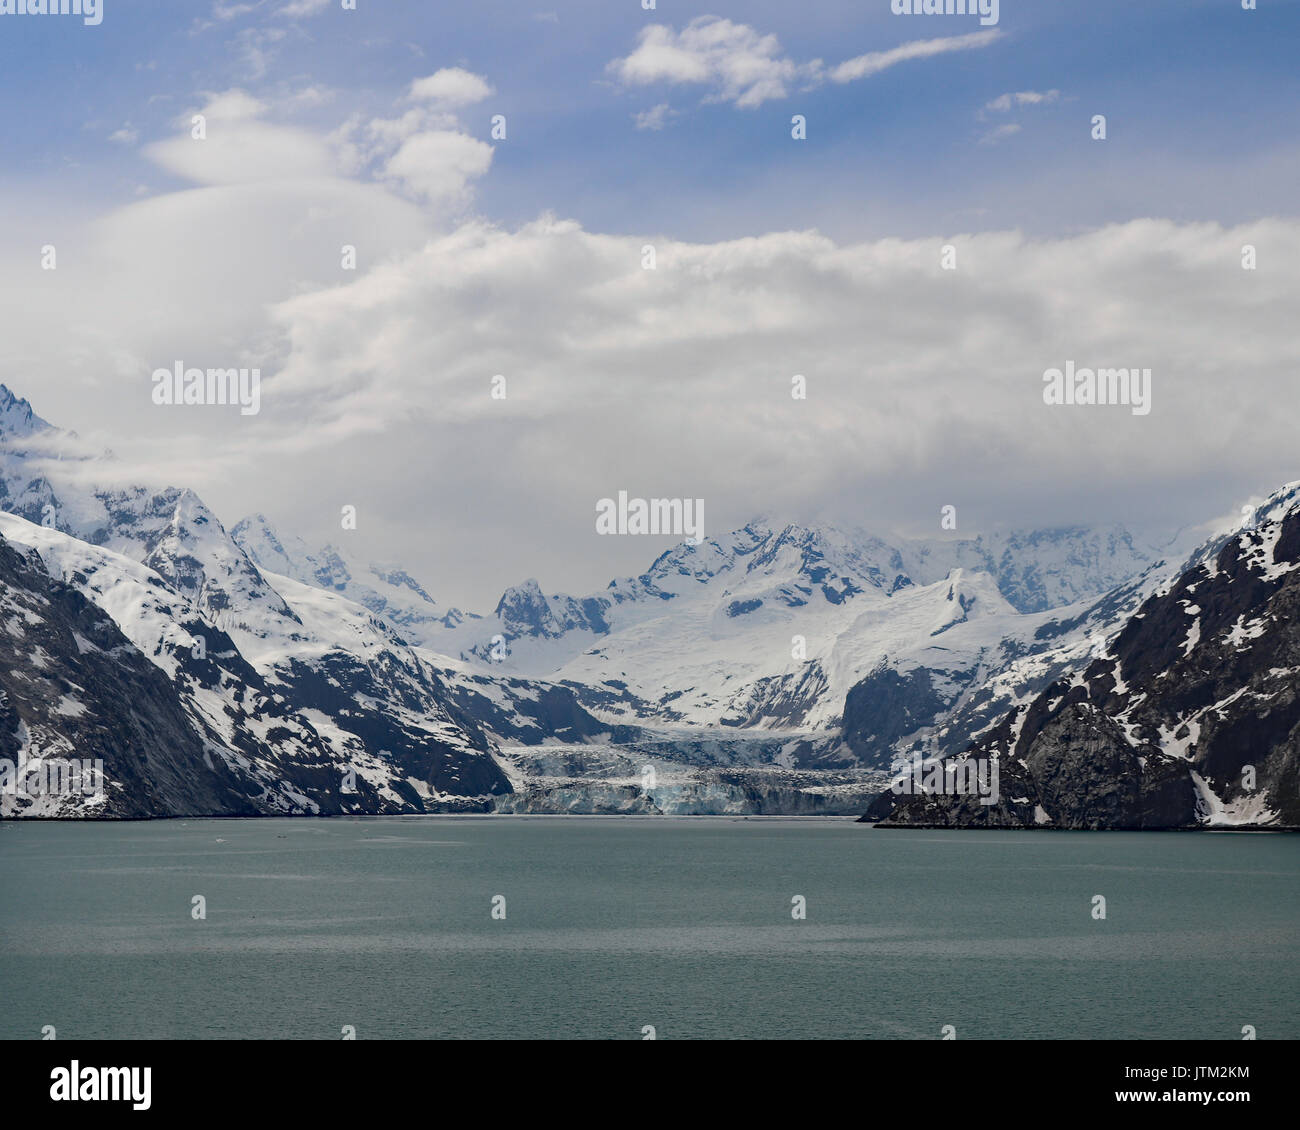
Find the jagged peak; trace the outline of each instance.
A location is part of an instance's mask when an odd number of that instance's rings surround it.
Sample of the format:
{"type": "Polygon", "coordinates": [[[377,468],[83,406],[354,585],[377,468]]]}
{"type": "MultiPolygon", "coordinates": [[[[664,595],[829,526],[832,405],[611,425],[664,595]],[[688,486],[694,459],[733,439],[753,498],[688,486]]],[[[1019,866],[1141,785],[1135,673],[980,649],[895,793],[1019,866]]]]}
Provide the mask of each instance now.
{"type": "Polygon", "coordinates": [[[0,382],[0,436],[23,436],[51,429],[51,424],[35,414],[29,401],[16,395],[4,384],[0,382]]]}
{"type": "Polygon", "coordinates": [[[246,516],[236,523],[232,530],[244,532],[254,528],[258,528],[269,533],[274,533],[274,526],[262,512],[256,512],[246,516]]]}
{"type": "Polygon", "coordinates": [[[1280,524],[1300,503],[1300,479],[1285,484],[1275,490],[1253,509],[1253,523],[1245,512],[1226,526],[1220,526],[1217,531],[1207,537],[1188,554],[1177,572],[1181,574],[1189,571],[1199,565],[1211,562],[1228,542],[1241,537],[1255,529],[1272,524],[1280,524]]]}
{"type": "Polygon", "coordinates": [[[504,591],[495,609],[495,613],[499,616],[506,610],[524,604],[534,604],[545,601],[546,597],[542,591],[538,581],[534,578],[529,578],[518,584],[511,586],[504,591]]]}
{"type": "Polygon", "coordinates": [[[1272,493],[1255,510],[1263,520],[1277,520],[1282,518],[1300,503],[1300,480],[1296,480],[1283,485],[1272,493]]]}

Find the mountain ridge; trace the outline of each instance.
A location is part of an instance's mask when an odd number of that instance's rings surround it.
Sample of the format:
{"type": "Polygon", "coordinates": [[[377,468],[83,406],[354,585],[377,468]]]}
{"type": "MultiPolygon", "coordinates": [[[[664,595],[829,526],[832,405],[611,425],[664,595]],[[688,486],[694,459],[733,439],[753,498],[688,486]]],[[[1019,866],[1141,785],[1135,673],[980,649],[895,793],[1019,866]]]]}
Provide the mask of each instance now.
{"type": "Polygon", "coordinates": [[[886,827],[1054,827],[1075,828],[1300,827],[1300,481],[1275,491],[1259,509],[1262,519],[1234,533],[1213,536],[1163,582],[1152,586],[1115,634],[1084,663],[1069,665],[1031,700],[1013,707],[983,737],[936,761],[954,770],[969,759],[999,762],[1002,781],[997,803],[983,804],[969,795],[885,792],[863,818],[886,827]]]}
{"type": "MultiPolygon", "coordinates": [[[[1048,687],[1112,646],[1139,607],[1176,582],[1180,569],[1119,526],[1073,526],[962,537],[886,540],[864,531],[757,520],[702,543],[670,546],[636,577],[619,577],[586,597],[544,593],[534,578],[506,589],[493,612],[482,617],[440,605],[411,571],[363,556],[344,541],[317,549],[254,513],[227,530],[196,493],[184,487],[120,484],[109,457],[89,451],[0,385],[0,532],[7,545],[109,617],[135,650],[164,675],[206,766],[224,765],[241,804],[260,812],[571,811],[646,811],[634,766],[653,763],[673,785],[673,812],[697,803],[721,811],[844,811],[888,782],[888,766],[919,754],[951,756],[1000,731],[1010,709],[1024,710],[1048,687]]],[[[1190,552],[1181,571],[1207,561],[1236,535],[1227,531],[1190,552]]],[[[24,722],[58,726],[29,695],[24,722]]]]}

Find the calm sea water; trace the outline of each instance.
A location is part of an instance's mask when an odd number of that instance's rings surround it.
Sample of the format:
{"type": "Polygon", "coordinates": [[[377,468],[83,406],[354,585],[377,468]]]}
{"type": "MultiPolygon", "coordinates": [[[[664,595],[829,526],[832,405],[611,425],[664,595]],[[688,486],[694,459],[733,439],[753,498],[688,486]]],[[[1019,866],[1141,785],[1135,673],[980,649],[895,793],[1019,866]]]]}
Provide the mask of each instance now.
{"type": "Polygon", "coordinates": [[[343,820],[211,820],[118,825],[0,823],[0,1038],[34,1038],[52,1024],[59,1038],[338,1038],[349,1024],[360,1038],[640,1038],[647,1024],[662,1038],[937,1038],[947,1024],[962,1038],[1238,1038],[1247,1023],[1263,1038],[1300,1038],[1300,837],[1275,835],[879,831],[843,820],[427,817],[343,820]],[[206,920],[191,917],[195,895],[206,898],[206,920]],[[806,899],[806,920],[791,917],[795,895],[806,899]],[[1095,895],[1106,897],[1106,920],[1092,917],[1095,895]],[[505,920],[491,917],[497,895],[505,896],[505,920]]]}

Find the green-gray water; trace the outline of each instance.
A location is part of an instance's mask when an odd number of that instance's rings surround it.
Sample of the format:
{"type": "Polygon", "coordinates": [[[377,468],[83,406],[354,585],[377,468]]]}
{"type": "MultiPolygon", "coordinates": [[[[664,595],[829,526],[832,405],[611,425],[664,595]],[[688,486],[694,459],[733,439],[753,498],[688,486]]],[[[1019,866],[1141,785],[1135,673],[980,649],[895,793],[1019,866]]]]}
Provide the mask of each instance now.
{"type": "Polygon", "coordinates": [[[349,1024],[360,1038],[640,1038],[647,1024],[662,1038],[938,1038],[947,1024],[962,1038],[1239,1038],[1248,1024],[1263,1038],[1297,1038],[1300,995],[1300,837],[1284,835],[883,831],[841,820],[495,817],[346,820],[203,820],[126,824],[0,823],[0,1038],[36,1038],[51,1024],[60,1038],[338,1038],[349,1024]],[[792,918],[792,897],[806,898],[806,920],[792,918]],[[206,920],[191,917],[195,895],[206,898],[206,920]],[[1106,919],[1092,917],[1095,895],[1106,898],[1106,919]],[[491,917],[496,895],[505,896],[505,920],[491,917]]]}

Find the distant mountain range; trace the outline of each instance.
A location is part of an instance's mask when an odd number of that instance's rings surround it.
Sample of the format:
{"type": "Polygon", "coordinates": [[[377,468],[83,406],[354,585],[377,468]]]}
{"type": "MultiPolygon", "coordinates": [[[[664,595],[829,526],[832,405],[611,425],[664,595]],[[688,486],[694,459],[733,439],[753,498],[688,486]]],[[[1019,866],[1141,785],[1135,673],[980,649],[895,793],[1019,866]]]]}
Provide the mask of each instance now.
{"type": "Polygon", "coordinates": [[[231,536],[260,570],[286,576],[303,584],[335,592],[360,605],[398,631],[412,644],[429,643],[439,629],[455,628],[466,618],[458,609],[441,607],[415,579],[398,565],[367,563],[339,546],[327,545],[313,552],[299,537],[277,533],[263,515],[257,514],[240,521],[231,530],[231,536]]]}
{"type": "MultiPolygon", "coordinates": [[[[899,760],[955,756],[1011,732],[1023,743],[1031,717],[1055,733],[1063,724],[1051,688],[1086,675],[1089,700],[1120,728],[1143,726],[1132,755],[1145,765],[1223,757],[1233,726],[1152,712],[1156,683],[1140,698],[1129,650],[1141,651],[1145,681],[1182,668],[1212,645],[1208,619],[1186,655],[1147,637],[1177,617],[1150,618],[1148,607],[1234,543],[1227,533],[1191,554],[1144,544],[1119,527],[1039,530],[974,538],[884,539],[859,531],[754,522],[722,537],[664,552],[644,573],[587,596],[546,595],[533,580],[509,589],[488,616],[442,606],[406,568],[371,561],[347,543],[314,548],[255,514],[227,530],[191,490],[121,485],[111,457],[90,451],[0,385],[0,594],[9,610],[0,626],[0,758],[102,757],[108,784],[102,797],[0,795],[0,816],[140,816],[243,813],[382,813],[460,811],[862,812],[886,787],[899,760]],[[1091,672],[1107,657],[1123,670],[1108,692],[1091,672]]],[[[1034,804],[966,811],[878,801],[888,822],[1104,825],[1049,791],[1050,772],[1024,750],[1028,766],[1039,765],[1034,804]]],[[[1269,574],[1270,596],[1234,563],[1251,598],[1247,654],[1276,659],[1279,676],[1241,669],[1238,653],[1220,655],[1216,688],[1295,686],[1276,618],[1284,576],[1269,574]]],[[[1294,821],[1265,757],[1262,791],[1244,806],[1209,762],[1199,768],[1193,805],[1167,809],[1180,825],[1294,821]]],[[[1274,553],[1295,494],[1276,494],[1254,539],[1276,522],[1274,553]]],[[[1294,739],[1267,726],[1268,752],[1294,739]]],[[[1130,804],[1114,820],[1139,820],[1130,804]]],[[[1123,773],[1108,760],[1100,778],[1123,773]]]]}
{"type": "MultiPolygon", "coordinates": [[[[1123,529],[1061,529],[986,539],[888,543],[862,533],[753,524],[700,546],[681,545],[664,554],[640,577],[612,581],[605,591],[582,598],[543,595],[534,580],[505,592],[493,615],[433,634],[431,647],[481,665],[567,685],[587,707],[622,722],[832,732],[844,720],[846,696],[873,671],[909,672],[921,668],[933,672],[935,715],[947,709],[1009,649],[1018,652],[1030,647],[1059,604],[1099,596],[1150,565],[1157,551],[1137,544],[1123,529]]],[[[837,757],[886,764],[893,745],[850,726],[837,757]]]]}

